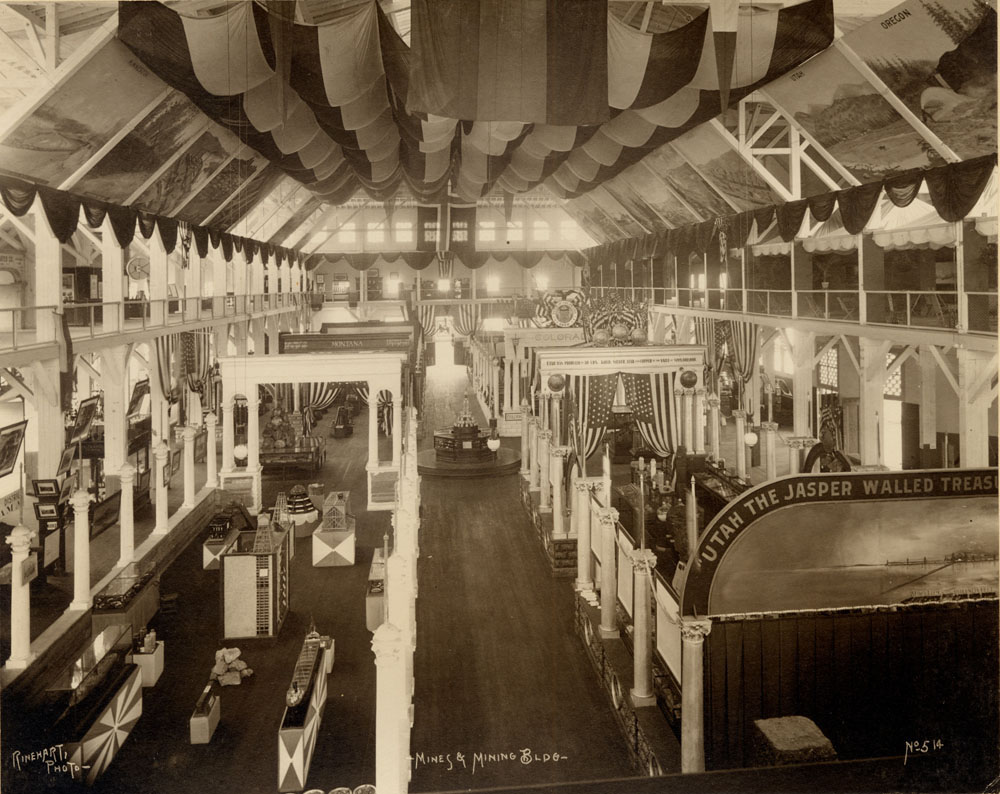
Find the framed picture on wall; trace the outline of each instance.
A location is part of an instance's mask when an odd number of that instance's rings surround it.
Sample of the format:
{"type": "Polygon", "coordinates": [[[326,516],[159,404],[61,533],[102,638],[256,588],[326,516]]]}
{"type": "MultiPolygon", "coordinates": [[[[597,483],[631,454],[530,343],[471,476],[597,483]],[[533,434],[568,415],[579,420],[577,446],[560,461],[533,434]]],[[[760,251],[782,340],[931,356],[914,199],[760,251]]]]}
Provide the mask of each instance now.
{"type": "Polygon", "coordinates": [[[35,503],[34,508],[36,519],[40,521],[49,520],[58,520],[59,516],[59,505],[54,503],[35,503]]]}
{"type": "Polygon", "coordinates": [[[100,281],[97,274],[90,274],[90,290],[89,294],[91,300],[97,300],[100,296],[100,281]]]}
{"type": "Polygon", "coordinates": [[[180,468],[181,464],[182,451],[179,449],[172,452],[171,463],[170,469],[172,474],[177,472],[180,468]]]}
{"type": "Polygon", "coordinates": [[[65,302],[71,302],[75,301],[75,274],[71,273],[62,273],[62,300],[65,302]]]}
{"type": "Polygon", "coordinates": [[[0,429],[0,477],[10,474],[14,468],[24,435],[27,420],[23,420],[0,429]]]}
{"type": "Polygon", "coordinates": [[[136,453],[136,466],[137,472],[141,473],[147,471],[148,471],[148,447],[140,447],[136,453]]]}
{"type": "Polygon", "coordinates": [[[59,501],[61,503],[68,501],[77,483],[77,478],[69,475],[62,483],[60,491],[59,501]]]}
{"type": "Polygon", "coordinates": [[[76,453],[76,445],[70,445],[65,448],[62,453],[60,459],[56,474],[56,477],[62,477],[70,472],[73,460],[76,453]]]}
{"type": "Polygon", "coordinates": [[[165,488],[170,486],[169,485],[171,477],[171,467],[168,463],[162,467],[162,483],[165,488]]]}
{"type": "Polygon", "coordinates": [[[58,497],[59,493],[59,482],[55,479],[49,479],[41,480],[37,479],[32,481],[33,492],[34,496],[41,499],[45,499],[49,497],[58,497]]]}
{"type": "Polygon", "coordinates": [[[147,469],[140,473],[136,481],[135,490],[140,493],[148,492],[150,485],[150,471],[147,469]]]}
{"type": "Polygon", "coordinates": [[[88,437],[93,421],[96,416],[99,405],[99,396],[94,396],[82,401],[79,406],[75,424],[69,442],[71,444],[75,444],[88,437]]]}

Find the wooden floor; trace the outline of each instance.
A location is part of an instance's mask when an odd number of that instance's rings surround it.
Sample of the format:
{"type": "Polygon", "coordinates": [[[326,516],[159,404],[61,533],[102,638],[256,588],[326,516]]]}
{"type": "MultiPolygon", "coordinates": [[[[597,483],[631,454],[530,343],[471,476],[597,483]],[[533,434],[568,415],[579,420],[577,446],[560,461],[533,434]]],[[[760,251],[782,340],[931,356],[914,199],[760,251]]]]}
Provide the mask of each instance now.
{"type": "MultiPolygon", "coordinates": [[[[539,543],[519,501],[517,476],[463,482],[423,478],[423,515],[417,610],[418,643],[415,664],[416,686],[411,791],[449,790],[612,778],[631,775],[626,749],[598,681],[572,628],[572,582],[551,578],[539,543]],[[525,749],[540,757],[526,765],[520,761],[525,749]],[[514,760],[487,760],[486,755],[513,754],[514,760]],[[544,760],[546,753],[561,760],[544,760]]],[[[464,368],[431,367],[428,371],[428,396],[423,445],[430,444],[430,429],[452,425],[467,385],[464,368]]],[[[482,426],[486,423],[474,401],[469,401],[482,426]]]]}

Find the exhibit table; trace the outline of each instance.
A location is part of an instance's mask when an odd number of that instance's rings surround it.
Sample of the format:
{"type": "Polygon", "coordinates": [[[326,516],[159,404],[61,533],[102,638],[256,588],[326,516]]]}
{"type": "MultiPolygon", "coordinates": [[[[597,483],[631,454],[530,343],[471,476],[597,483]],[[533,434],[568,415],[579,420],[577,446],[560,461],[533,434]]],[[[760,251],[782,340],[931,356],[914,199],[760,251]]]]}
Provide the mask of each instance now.
{"type": "Polygon", "coordinates": [[[212,691],[211,681],[204,689],[201,694],[189,721],[189,740],[191,744],[204,744],[209,743],[220,720],[221,709],[220,696],[212,691]]]}
{"type": "Polygon", "coordinates": [[[135,651],[131,657],[131,662],[137,666],[141,672],[141,687],[151,687],[155,685],[163,671],[165,653],[163,641],[157,641],[153,652],[135,651]]]}
{"type": "Polygon", "coordinates": [[[333,642],[331,638],[312,631],[307,635],[300,652],[286,697],[286,707],[278,733],[278,788],[280,792],[301,791],[305,786],[327,695],[327,675],[332,666],[333,642]]]}
{"type": "Polygon", "coordinates": [[[95,635],[112,625],[120,626],[131,625],[134,631],[138,631],[146,626],[159,609],[159,582],[152,570],[139,563],[131,563],[123,568],[121,572],[94,596],[91,620],[92,631],[95,635]]]}
{"type": "Polygon", "coordinates": [[[312,534],[312,563],[314,567],[341,566],[354,565],[356,548],[355,537],[355,518],[349,511],[349,491],[332,491],[326,497],[323,507],[323,517],[320,525],[312,534]]]}
{"type": "Polygon", "coordinates": [[[288,610],[289,596],[289,563],[292,540],[291,533],[276,523],[265,522],[254,531],[240,532],[236,541],[220,558],[223,634],[227,638],[277,636],[288,610]]]}
{"type": "Polygon", "coordinates": [[[218,570],[221,564],[220,557],[234,546],[239,536],[239,530],[228,523],[217,527],[215,519],[210,526],[210,535],[203,543],[202,565],[204,570],[218,570]]]}

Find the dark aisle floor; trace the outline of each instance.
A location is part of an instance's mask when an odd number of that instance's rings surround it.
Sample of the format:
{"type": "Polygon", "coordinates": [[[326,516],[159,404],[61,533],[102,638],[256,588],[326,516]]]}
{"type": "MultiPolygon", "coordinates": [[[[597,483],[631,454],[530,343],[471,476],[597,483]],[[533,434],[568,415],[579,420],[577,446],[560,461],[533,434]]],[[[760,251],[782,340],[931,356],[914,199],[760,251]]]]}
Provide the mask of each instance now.
{"type": "MultiPolygon", "coordinates": [[[[621,777],[631,775],[626,747],[582,646],[572,629],[573,592],[571,579],[551,579],[539,542],[519,502],[517,475],[500,478],[463,481],[422,478],[423,512],[417,610],[418,643],[415,664],[416,683],[412,791],[447,790],[621,777]],[[560,760],[521,762],[521,752],[527,748],[539,757],[559,755],[560,760]],[[513,754],[514,760],[486,760],[476,755],[513,754]]],[[[431,368],[428,373],[424,444],[431,443],[428,429],[452,425],[468,384],[464,368],[431,368]]],[[[486,423],[473,398],[470,405],[481,426],[486,423]]],[[[505,439],[505,444],[519,444],[519,439],[505,439]]]]}

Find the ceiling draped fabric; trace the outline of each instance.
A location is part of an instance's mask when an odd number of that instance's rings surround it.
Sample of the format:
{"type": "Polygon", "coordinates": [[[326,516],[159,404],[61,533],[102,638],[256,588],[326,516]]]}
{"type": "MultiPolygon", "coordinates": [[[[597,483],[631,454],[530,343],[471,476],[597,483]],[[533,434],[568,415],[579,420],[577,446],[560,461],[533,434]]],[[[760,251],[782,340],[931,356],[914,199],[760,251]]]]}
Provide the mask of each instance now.
{"type": "Polygon", "coordinates": [[[721,86],[710,14],[700,14],[674,30],[649,35],[629,27],[608,12],[606,4],[584,0],[493,0],[481,3],[419,0],[413,4],[413,51],[402,41],[376,2],[348,6],[320,25],[308,25],[273,16],[261,4],[229,3],[224,14],[208,17],[185,16],[158,2],[120,2],[118,38],[160,78],[190,98],[201,110],[326,202],[342,203],[362,189],[372,200],[387,201],[404,183],[421,202],[442,201],[449,187],[462,201],[473,202],[495,188],[514,195],[544,184],[561,197],[578,196],[638,161],[650,151],[718,114],[722,94],[734,102],[829,46],[833,38],[832,0],[811,0],[780,11],[742,8],[730,37],[735,48],[730,78],[721,86]]]}

